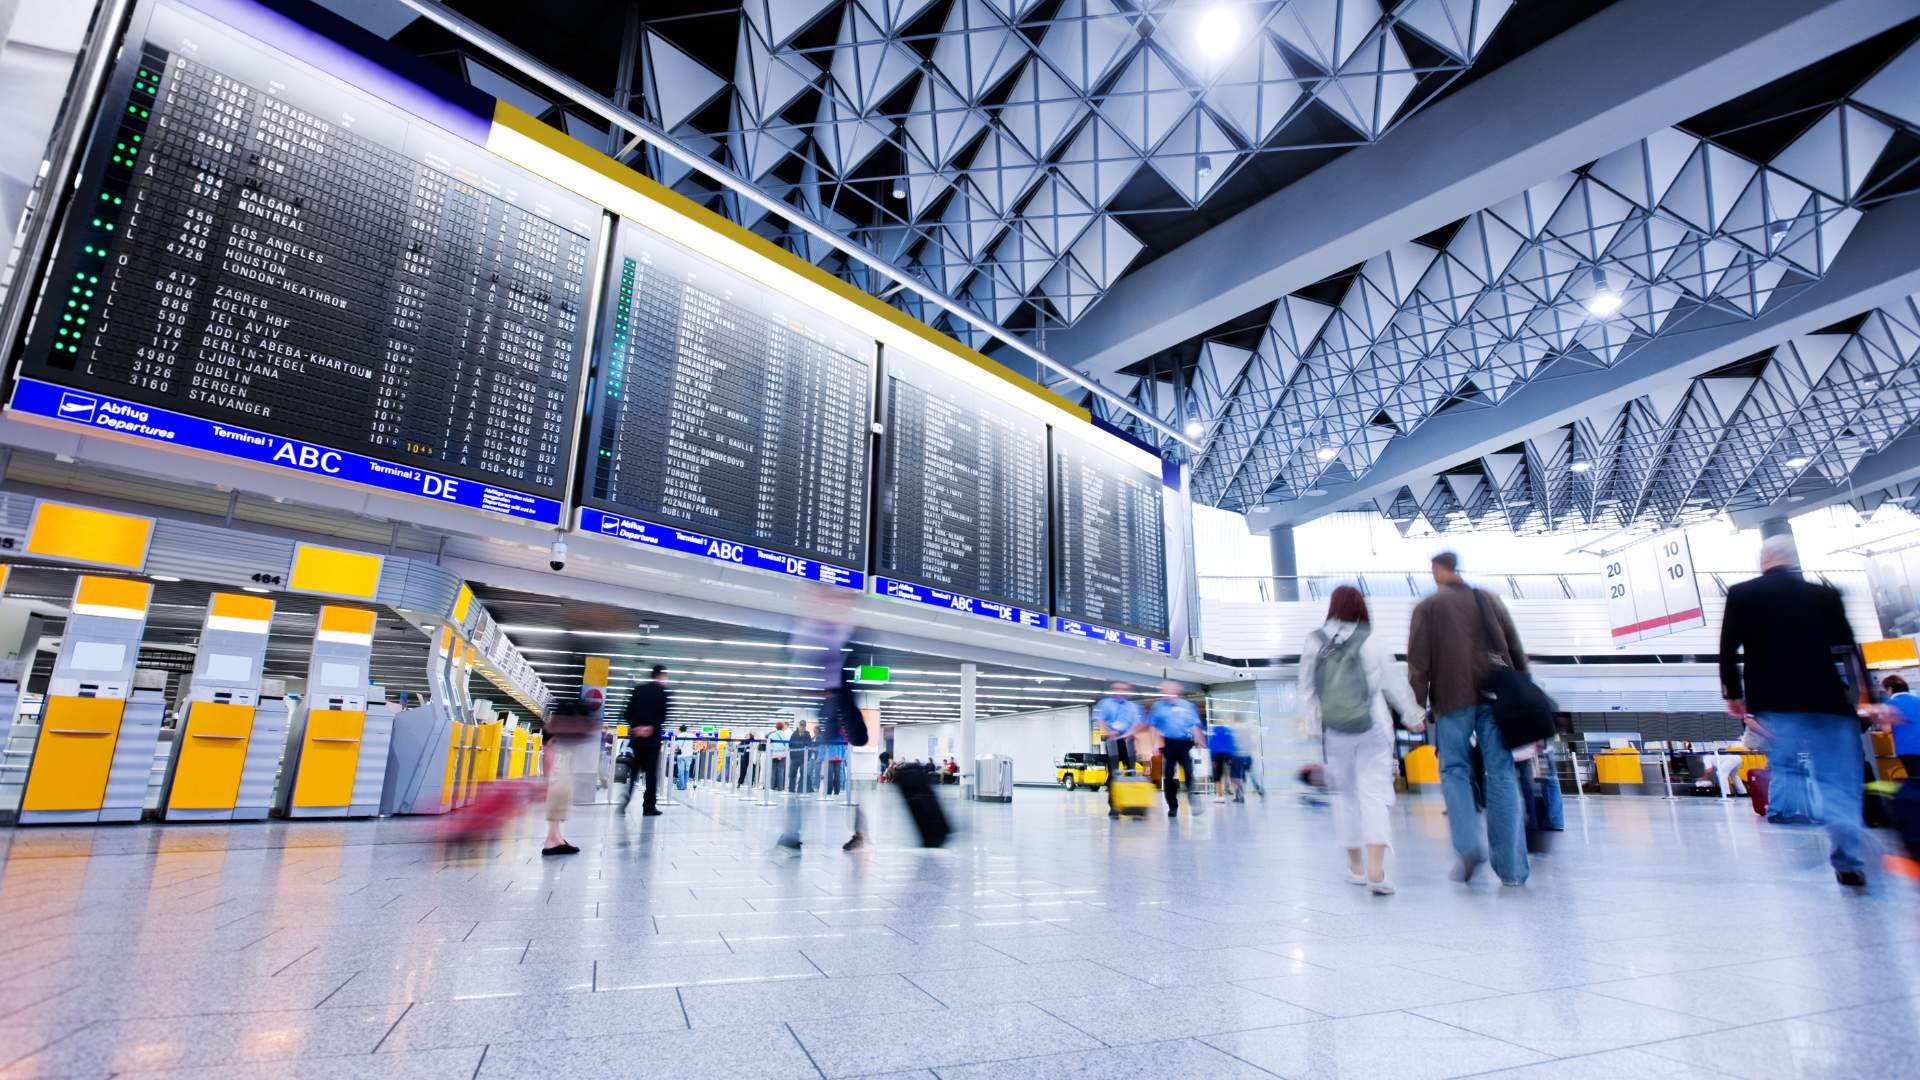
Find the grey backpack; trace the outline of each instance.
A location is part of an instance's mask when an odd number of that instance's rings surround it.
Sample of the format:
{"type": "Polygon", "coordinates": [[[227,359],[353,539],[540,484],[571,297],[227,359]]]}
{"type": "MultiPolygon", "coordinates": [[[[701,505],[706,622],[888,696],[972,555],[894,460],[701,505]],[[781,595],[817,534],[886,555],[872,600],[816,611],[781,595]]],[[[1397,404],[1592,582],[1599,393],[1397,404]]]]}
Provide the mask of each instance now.
{"type": "Polygon", "coordinates": [[[1369,633],[1367,627],[1360,627],[1343,640],[1333,641],[1323,629],[1313,632],[1320,645],[1315,667],[1315,691],[1324,730],[1353,734],[1368,731],[1373,725],[1372,694],[1367,684],[1362,645],[1369,633]]]}

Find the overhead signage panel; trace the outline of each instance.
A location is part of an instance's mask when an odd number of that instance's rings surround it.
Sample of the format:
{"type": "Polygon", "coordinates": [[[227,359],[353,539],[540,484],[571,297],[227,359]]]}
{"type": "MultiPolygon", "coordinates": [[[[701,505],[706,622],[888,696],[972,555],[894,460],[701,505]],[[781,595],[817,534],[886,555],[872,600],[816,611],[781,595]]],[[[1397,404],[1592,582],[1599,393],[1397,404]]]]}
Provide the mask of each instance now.
{"type": "Polygon", "coordinates": [[[1601,568],[1612,639],[1616,646],[1663,636],[1707,625],[1685,531],[1663,533],[1603,557],[1601,568]]]}
{"type": "Polygon", "coordinates": [[[610,514],[652,522],[663,535],[679,530],[825,563],[864,567],[870,384],[873,341],[633,222],[621,222],[604,297],[585,445],[584,502],[610,514]]]}
{"type": "Polygon", "coordinates": [[[582,507],[578,512],[578,527],[581,531],[643,547],[695,556],[715,561],[856,590],[864,589],[865,575],[859,571],[721,538],[605,512],[593,507],[582,507]]]}
{"type": "MultiPolygon", "coordinates": [[[[55,242],[20,370],[31,379],[147,410],[174,439],[94,413],[93,427],[556,525],[568,480],[588,288],[601,211],[589,202],[489,153],[473,111],[448,102],[264,5],[238,0],[155,0],[138,7],[108,84],[55,242]]],[[[45,415],[20,396],[45,394],[24,381],[12,407],[45,415]]]]}
{"type": "Polygon", "coordinates": [[[1165,640],[1120,629],[1102,626],[1078,620],[1058,617],[1054,621],[1054,628],[1059,632],[1083,639],[1124,646],[1165,655],[1172,655],[1171,643],[1165,640]]]}
{"type": "Polygon", "coordinates": [[[1031,628],[1044,629],[1047,625],[1047,616],[1044,611],[1024,608],[877,575],[874,579],[874,592],[878,595],[977,616],[1031,628]]]}
{"type": "Polygon", "coordinates": [[[1047,488],[1047,429],[1043,420],[982,393],[974,383],[936,370],[901,353],[888,351],[882,400],[885,411],[878,491],[879,509],[875,553],[877,571],[892,580],[925,586],[926,594],[985,600],[1035,616],[1048,600],[1047,488]]]}
{"type": "Polygon", "coordinates": [[[1068,629],[1074,627],[1108,628],[1156,641],[1167,638],[1169,618],[1162,477],[1056,428],[1053,437],[1053,526],[1056,629],[1082,636],[1105,638],[1068,629]]]}

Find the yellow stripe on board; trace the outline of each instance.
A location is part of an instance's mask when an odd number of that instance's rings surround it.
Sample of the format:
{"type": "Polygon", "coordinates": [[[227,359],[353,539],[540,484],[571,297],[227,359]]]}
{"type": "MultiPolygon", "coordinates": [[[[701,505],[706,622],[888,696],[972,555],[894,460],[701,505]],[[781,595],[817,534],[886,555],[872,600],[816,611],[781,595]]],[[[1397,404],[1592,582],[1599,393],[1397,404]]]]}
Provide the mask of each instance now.
{"type": "Polygon", "coordinates": [[[473,593],[469,585],[463,583],[458,592],[451,611],[451,619],[456,623],[465,624],[473,598],[473,593]]]}
{"type": "Polygon", "coordinates": [[[138,614],[146,611],[151,597],[152,585],[135,579],[82,575],[78,581],[74,597],[74,604],[84,607],[114,609],[138,614]]]}
{"type": "Polygon", "coordinates": [[[375,627],[376,613],[370,610],[328,605],[321,608],[318,625],[318,630],[372,636],[375,627]]]}
{"type": "Polygon", "coordinates": [[[494,123],[539,144],[734,242],[741,244],[790,271],[885,320],[953,356],[1084,421],[1092,420],[1089,410],[1071,402],[830,273],[600,153],[505,102],[496,102],[494,123]]]}
{"type": "Polygon", "coordinates": [[[376,595],[383,559],[382,555],[337,549],[302,543],[297,545],[289,586],[290,590],[346,596],[370,600],[376,595]]]}
{"type": "Polygon", "coordinates": [[[229,593],[214,593],[211,599],[210,614],[216,617],[237,619],[256,622],[270,622],[274,609],[273,601],[264,597],[229,593]]]}
{"type": "Polygon", "coordinates": [[[0,564],[0,595],[4,594],[5,589],[9,574],[10,568],[4,564],[0,564]]]}
{"type": "Polygon", "coordinates": [[[39,501],[27,536],[26,553],[39,556],[137,570],[143,568],[154,523],[152,519],[45,501],[39,501]]]}

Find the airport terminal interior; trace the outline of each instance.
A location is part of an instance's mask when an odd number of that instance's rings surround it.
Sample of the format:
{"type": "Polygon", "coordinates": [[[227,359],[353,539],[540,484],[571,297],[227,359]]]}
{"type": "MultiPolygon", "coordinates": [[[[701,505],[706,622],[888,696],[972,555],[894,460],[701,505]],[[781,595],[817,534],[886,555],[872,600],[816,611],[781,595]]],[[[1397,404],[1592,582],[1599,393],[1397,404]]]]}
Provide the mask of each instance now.
{"type": "Polygon", "coordinates": [[[1887,1077],[1920,1075],[1920,560],[1920,0],[9,0],[0,19],[0,1078],[1339,1078],[1887,1077]]]}

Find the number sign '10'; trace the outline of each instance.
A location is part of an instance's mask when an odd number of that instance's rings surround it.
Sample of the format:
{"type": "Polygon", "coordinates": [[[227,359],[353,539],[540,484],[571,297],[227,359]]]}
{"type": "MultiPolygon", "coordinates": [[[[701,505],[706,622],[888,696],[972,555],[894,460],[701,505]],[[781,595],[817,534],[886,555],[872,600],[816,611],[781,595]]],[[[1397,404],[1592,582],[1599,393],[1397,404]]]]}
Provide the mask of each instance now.
{"type": "Polygon", "coordinates": [[[1616,646],[1706,625],[1688,542],[1684,531],[1658,535],[1602,558],[1602,570],[1612,638],[1616,646]]]}

